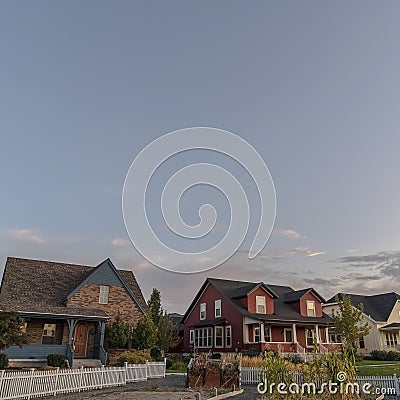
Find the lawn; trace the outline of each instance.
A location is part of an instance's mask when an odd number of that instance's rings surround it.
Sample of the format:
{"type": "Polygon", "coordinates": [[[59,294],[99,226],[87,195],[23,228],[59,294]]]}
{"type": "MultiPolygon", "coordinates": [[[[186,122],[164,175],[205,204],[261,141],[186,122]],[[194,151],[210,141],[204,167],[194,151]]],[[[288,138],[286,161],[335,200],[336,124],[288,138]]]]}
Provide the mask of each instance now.
{"type": "Polygon", "coordinates": [[[381,361],[367,360],[363,360],[356,363],[357,371],[357,375],[361,376],[380,376],[391,375],[395,374],[400,377],[400,361],[381,361]]]}

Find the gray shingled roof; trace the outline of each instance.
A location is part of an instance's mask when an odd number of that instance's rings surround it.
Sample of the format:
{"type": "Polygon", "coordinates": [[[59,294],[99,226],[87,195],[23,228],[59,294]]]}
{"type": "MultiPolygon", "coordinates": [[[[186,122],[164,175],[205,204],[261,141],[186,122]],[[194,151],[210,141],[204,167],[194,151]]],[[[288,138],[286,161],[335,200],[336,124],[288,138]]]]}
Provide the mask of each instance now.
{"type": "Polygon", "coordinates": [[[368,296],[366,295],[359,295],[353,294],[339,293],[329,299],[326,303],[335,303],[337,295],[341,300],[345,294],[346,295],[350,296],[351,302],[354,307],[357,307],[361,302],[364,307],[364,314],[370,316],[373,320],[378,321],[387,321],[397,301],[400,300],[400,295],[394,292],[368,296]]]}
{"type": "MultiPolygon", "coordinates": [[[[73,264],[7,257],[0,294],[0,304],[12,310],[23,312],[48,313],[71,315],[95,316],[106,317],[104,311],[100,309],[83,307],[66,307],[66,296],[93,271],[94,267],[73,264]]],[[[132,291],[139,302],[147,309],[146,303],[132,271],[117,270],[124,281],[132,291]]]]}

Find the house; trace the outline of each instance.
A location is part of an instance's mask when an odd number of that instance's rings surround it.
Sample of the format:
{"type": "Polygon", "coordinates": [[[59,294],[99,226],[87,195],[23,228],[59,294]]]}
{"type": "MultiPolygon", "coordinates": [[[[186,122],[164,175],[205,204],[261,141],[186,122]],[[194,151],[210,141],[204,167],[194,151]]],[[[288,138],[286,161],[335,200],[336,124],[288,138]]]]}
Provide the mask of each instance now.
{"type": "Polygon", "coordinates": [[[56,353],[65,355],[71,366],[76,358],[99,360],[106,365],[107,355],[104,348],[105,327],[107,322],[119,315],[129,325],[134,326],[140,317],[144,315],[147,307],[140,288],[132,272],[123,270],[117,270],[109,258],[96,267],[9,257],[6,262],[0,292],[0,302],[1,306],[19,313],[25,320],[25,329],[29,336],[29,343],[21,348],[13,346],[5,350],[11,362],[42,361],[46,359],[48,354],[56,353]]]}
{"type": "Polygon", "coordinates": [[[332,324],[332,320],[322,310],[322,304],[325,300],[313,289],[294,290],[290,287],[266,284],[262,282],[257,283],[208,278],[201,287],[182,319],[184,326],[184,352],[190,352],[195,351],[236,352],[250,349],[259,352],[267,350],[273,350],[282,353],[296,353],[302,355],[313,350],[315,344],[320,352],[324,352],[334,348],[340,348],[340,344],[330,344],[329,339],[329,328],[332,324]]]}
{"type": "Polygon", "coordinates": [[[331,316],[332,311],[339,312],[339,307],[336,300],[336,295],[341,300],[345,294],[349,296],[353,307],[358,307],[362,302],[364,309],[362,323],[368,322],[371,331],[365,337],[360,339],[358,346],[361,353],[366,354],[374,350],[400,351],[400,339],[399,335],[400,329],[400,295],[394,292],[367,296],[354,294],[349,294],[339,293],[328,300],[323,306],[324,312],[331,316]]]}

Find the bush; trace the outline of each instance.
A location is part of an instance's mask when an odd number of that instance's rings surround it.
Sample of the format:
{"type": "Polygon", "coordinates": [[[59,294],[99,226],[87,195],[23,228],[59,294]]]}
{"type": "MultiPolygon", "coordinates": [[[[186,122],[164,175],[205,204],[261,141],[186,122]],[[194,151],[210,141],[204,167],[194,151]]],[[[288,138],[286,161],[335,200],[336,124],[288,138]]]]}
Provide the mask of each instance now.
{"type": "Polygon", "coordinates": [[[142,351],[124,351],[120,356],[118,360],[118,365],[123,366],[126,361],[129,364],[144,364],[147,360],[151,361],[151,356],[150,358],[142,351]]]}
{"type": "Polygon", "coordinates": [[[400,361],[400,353],[395,351],[381,351],[375,350],[371,352],[371,359],[381,361],[400,361]]]}
{"type": "Polygon", "coordinates": [[[252,357],[258,357],[260,354],[261,353],[257,351],[252,349],[245,349],[247,350],[243,350],[242,354],[243,356],[252,357]]]}
{"type": "Polygon", "coordinates": [[[9,360],[8,357],[5,353],[0,353],[0,370],[3,370],[8,367],[9,360]]]}
{"type": "Polygon", "coordinates": [[[47,363],[49,366],[56,367],[64,367],[65,365],[65,356],[60,354],[49,354],[47,357],[47,363]]]}
{"type": "Polygon", "coordinates": [[[173,362],[170,368],[167,368],[173,371],[180,372],[182,373],[187,372],[187,365],[185,362],[181,361],[177,361],[173,362]]]}
{"type": "Polygon", "coordinates": [[[111,348],[126,348],[127,346],[129,335],[129,326],[123,322],[120,316],[118,315],[115,320],[110,324],[106,324],[106,335],[105,339],[111,348]]]}
{"type": "Polygon", "coordinates": [[[150,350],[150,354],[151,358],[155,361],[163,361],[163,359],[162,354],[160,349],[156,347],[155,347],[150,350]]]}
{"type": "Polygon", "coordinates": [[[212,353],[210,357],[212,359],[221,359],[221,353],[212,353]]]}

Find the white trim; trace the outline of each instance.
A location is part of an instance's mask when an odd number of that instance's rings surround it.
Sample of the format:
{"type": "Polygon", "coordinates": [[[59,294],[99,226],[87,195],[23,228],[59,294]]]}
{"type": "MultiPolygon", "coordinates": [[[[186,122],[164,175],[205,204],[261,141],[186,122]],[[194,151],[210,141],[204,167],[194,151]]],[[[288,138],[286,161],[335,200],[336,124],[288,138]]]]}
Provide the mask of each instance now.
{"type": "Polygon", "coordinates": [[[232,327],[233,326],[229,325],[225,327],[225,347],[227,348],[231,348],[232,346],[232,327]],[[229,336],[227,334],[229,329],[230,333],[230,345],[228,345],[227,337],[229,336]]]}
{"type": "Polygon", "coordinates": [[[201,320],[205,320],[207,317],[207,305],[204,301],[204,303],[200,303],[199,315],[199,319],[201,320]],[[202,313],[204,311],[204,316],[202,319],[202,313]],[[204,309],[203,311],[202,309],[203,307],[204,309]]]}
{"type": "Polygon", "coordinates": [[[293,343],[293,331],[292,327],[288,328],[289,327],[285,327],[283,332],[284,332],[283,336],[284,338],[284,342],[282,343],[293,343]],[[289,331],[291,332],[291,341],[287,341],[286,332],[289,331]]]}
{"type": "Polygon", "coordinates": [[[217,348],[223,348],[224,346],[224,327],[220,326],[215,326],[214,329],[214,347],[217,348]],[[218,345],[218,347],[216,343],[217,337],[217,329],[221,330],[222,333],[221,337],[222,341],[222,345],[218,345]]]}
{"type": "Polygon", "coordinates": [[[266,314],[267,312],[266,301],[266,297],[264,296],[257,296],[256,294],[256,314],[266,314]],[[260,306],[264,306],[264,312],[258,312],[258,305],[259,307],[258,301],[259,299],[263,299],[263,304],[260,304],[260,306]]]}
{"type": "Polygon", "coordinates": [[[214,312],[215,318],[218,318],[222,316],[222,300],[220,299],[216,299],[214,302],[214,312]],[[217,315],[217,310],[219,310],[219,315],[217,315]],[[217,307],[217,304],[219,304],[219,307],[217,307]]]}

